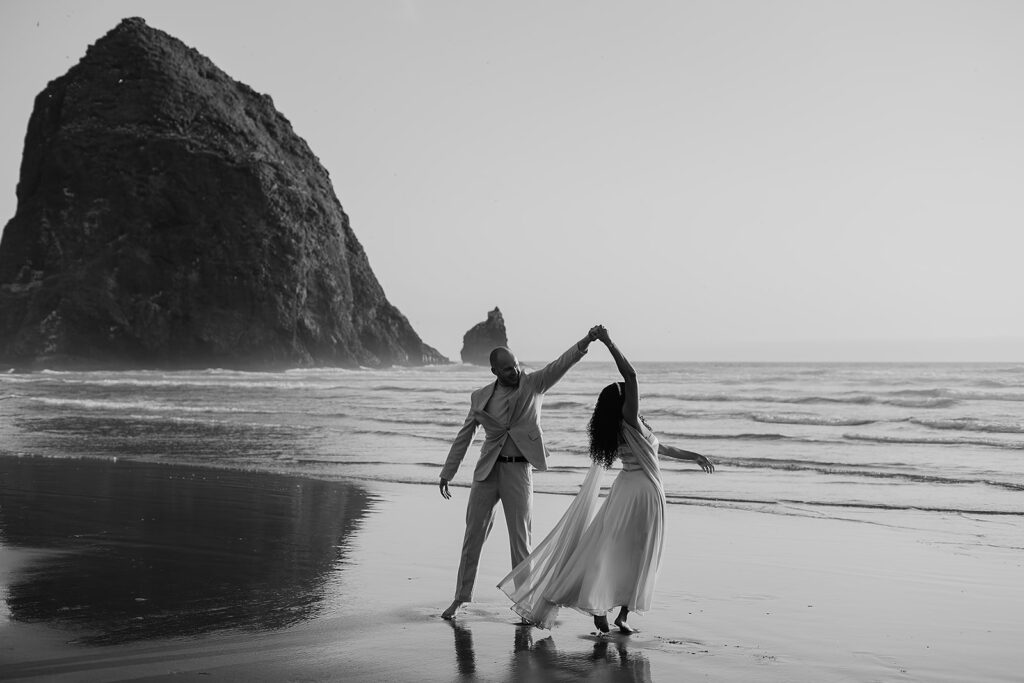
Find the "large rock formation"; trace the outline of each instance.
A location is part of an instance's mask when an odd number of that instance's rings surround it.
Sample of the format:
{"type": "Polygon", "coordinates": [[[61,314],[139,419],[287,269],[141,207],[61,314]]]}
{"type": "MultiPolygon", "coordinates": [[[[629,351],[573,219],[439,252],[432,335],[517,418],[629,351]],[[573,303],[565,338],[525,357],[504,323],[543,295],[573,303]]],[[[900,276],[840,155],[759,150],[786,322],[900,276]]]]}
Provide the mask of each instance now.
{"type": "Polygon", "coordinates": [[[462,362],[480,365],[490,365],[489,356],[491,351],[498,346],[507,346],[507,337],[504,319],[498,307],[489,312],[486,320],[477,324],[465,333],[461,353],[462,362]]]}
{"type": "Polygon", "coordinates": [[[82,60],[38,95],[28,127],[17,195],[18,211],[6,226],[0,246],[0,358],[8,364],[39,367],[210,367],[260,368],[315,365],[378,366],[448,362],[439,352],[423,343],[404,316],[388,302],[332,188],[328,173],[269,98],[234,80],[192,48],[136,18],[125,20],[90,47],[82,60]]]}

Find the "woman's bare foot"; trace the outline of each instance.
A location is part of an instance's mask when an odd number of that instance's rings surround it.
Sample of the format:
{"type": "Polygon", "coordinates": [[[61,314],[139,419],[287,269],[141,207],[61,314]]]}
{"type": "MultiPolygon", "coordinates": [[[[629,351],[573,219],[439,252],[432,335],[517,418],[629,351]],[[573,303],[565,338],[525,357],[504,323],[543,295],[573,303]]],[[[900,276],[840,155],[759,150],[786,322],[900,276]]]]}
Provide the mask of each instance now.
{"type": "Polygon", "coordinates": [[[614,622],[615,625],[618,626],[620,632],[624,634],[632,634],[637,632],[636,630],[629,626],[625,620],[617,618],[614,622]]]}
{"type": "Polygon", "coordinates": [[[594,615],[594,621],[595,627],[602,633],[608,633],[610,629],[606,615],[594,615]]]}
{"type": "Polygon", "coordinates": [[[453,619],[456,614],[458,610],[464,603],[458,600],[454,600],[451,604],[442,614],[441,617],[444,619],[449,620],[453,619]]]}
{"type": "Polygon", "coordinates": [[[629,635],[634,633],[637,631],[629,626],[626,621],[628,614],[628,609],[622,608],[614,623],[619,629],[621,633],[629,635]]]}

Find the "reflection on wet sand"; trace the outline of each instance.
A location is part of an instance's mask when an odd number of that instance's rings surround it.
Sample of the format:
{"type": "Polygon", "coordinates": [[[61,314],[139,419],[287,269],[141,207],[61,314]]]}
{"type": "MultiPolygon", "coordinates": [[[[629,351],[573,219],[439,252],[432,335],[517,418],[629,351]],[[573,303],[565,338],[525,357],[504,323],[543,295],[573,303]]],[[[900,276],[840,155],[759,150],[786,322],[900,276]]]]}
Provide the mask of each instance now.
{"type": "Polygon", "coordinates": [[[82,642],[105,643],[204,633],[224,629],[278,629],[312,617],[321,609],[326,579],[345,560],[347,541],[373,503],[366,491],[354,485],[244,472],[171,467],[139,463],[0,457],[0,544],[54,550],[14,575],[4,591],[11,619],[26,622],[43,622],[76,630],[82,642]]]}
{"type": "MultiPolygon", "coordinates": [[[[532,626],[517,625],[509,627],[513,629],[511,657],[506,681],[559,681],[596,680],[620,683],[652,683],[650,664],[645,654],[640,650],[629,651],[629,638],[624,636],[594,636],[592,650],[588,652],[575,652],[561,651],[556,647],[553,635],[535,630],[532,626]]],[[[473,678],[477,669],[471,626],[450,620],[453,631],[457,670],[462,677],[473,678]]]]}

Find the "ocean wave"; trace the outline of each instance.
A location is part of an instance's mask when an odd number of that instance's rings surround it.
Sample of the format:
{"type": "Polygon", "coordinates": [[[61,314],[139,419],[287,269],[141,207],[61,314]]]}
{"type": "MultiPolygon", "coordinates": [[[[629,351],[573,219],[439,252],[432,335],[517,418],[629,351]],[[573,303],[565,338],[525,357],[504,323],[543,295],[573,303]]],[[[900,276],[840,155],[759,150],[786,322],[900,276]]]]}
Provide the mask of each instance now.
{"type": "Polygon", "coordinates": [[[897,445],[951,445],[955,446],[974,445],[1013,450],[1024,450],[1024,442],[1018,441],[1007,441],[995,439],[971,438],[955,438],[906,437],[881,435],[843,434],[843,438],[848,440],[897,445]]]}
{"type": "Polygon", "coordinates": [[[1013,392],[1009,393],[1004,392],[998,393],[980,391],[964,390],[959,390],[955,389],[948,392],[952,397],[970,400],[995,401],[1006,402],[1024,402],[1024,393],[1013,392]]]}
{"type": "MultiPolygon", "coordinates": [[[[458,428],[463,424],[463,420],[443,419],[417,418],[407,417],[391,418],[378,415],[374,415],[371,417],[364,418],[376,422],[381,422],[393,424],[403,424],[419,426],[432,426],[444,428],[458,428]]],[[[452,436],[454,439],[454,432],[452,436]]]]}
{"type": "MultiPolygon", "coordinates": [[[[357,465],[371,465],[378,466],[395,467],[396,463],[392,461],[372,459],[347,458],[327,456],[319,457],[303,456],[301,457],[291,457],[287,459],[292,462],[299,464],[336,465],[346,466],[357,465]]],[[[403,465],[410,465],[414,464],[427,465],[440,468],[440,463],[403,463],[403,465]]]]}
{"type": "Polygon", "coordinates": [[[913,418],[908,421],[915,424],[933,429],[996,433],[1024,434],[1024,423],[1020,422],[1012,423],[997,422],[965,417],[961,418],[935,419],[913,418]]]}
{"type": "Polygon", "coordinates": [[[435,436],[427,434],[404,432],[390,430],[357,428],[355,429],[330,429],[330,431],[346,434],[356,434],[372,436],[395,437],[403,437],[435,442],[451,443],[453,437],[449,436],[435,436]]]}
{"type": "Polygon", "coordinates": [[[563,400],[559,401],[543,402],[543,409],[573,409],[582,407],[586,407],[590,408],[592,404],[583,402],[563,400]]]}
{"type": "Polygon", "coordinates": [[[887,479],[926,484],[951,485],[982,485],[1014,491],[1024,491],[1024,484],[997,480],[987,477],[955,477],[890,470],[884,466],[868,464],[862,465],[853,463],[789,459],[755,458],[729,458],[720,460],[719,465],[747,469],[769,469],[773,470],[813,472],[833,476],[848,476],[872,479],[887,479]]]}
{"type": "Polygon", "coordinates": [[[823,460],[815,460],[784,458],[755,458],[732,457],[721,460],[722,464],[727,464],[732,467],[756,469],[771,469],[787,471],[813,471],[828,474],[857,474],[877,470],[877,465],[866,464],[862,465],[845,462],[835,462],[823,460]]]}
{"type": "Polygon", "coordinates": [[[795,437],[773,432],[763,433],[702,433],[667,431],[656,430],[657,434],[668,438],[698,440],[729,440],[752,441],[778,441],[785,440],[815,442],[819,440],[795,437]]]}
{"type": "Polygon", "coordinates": [[[1004,389],[1010,387],[1017,387],[1020,383],[1018,379],[1014,378],[1013,380],[991,379],[980,380],[976,382],[977,386],[985,388],[991,388],[1004,389]]]}
{"type": "Polygon", "coordinates": [[[910,396],[933,397],[940,397],[945,395],[946,390],[942,388],[930,388],[928,389],[903,389],[890,392],[887,395],[896,396],[910,396]]]}
{"type": "Polygon", "coordinates": [[[948,397],[929,397],[911,398],[876,396],[860,393],[835,396],[812,395],[808,396],[788,396],[767,394],[755,395],[708,393],[704,394],[673,394],[662,392],[648,394],[646,396],[683,402],[737,403],[767,403],[797,405],[874,405],[878,404],[899,407],[922,408],[939,408],[950,407],[958,403],[957,399],[948,397]]]}
{"type": "Polygon", "coordinates": [[[459,395],[465,395],[468,402],[469,391],[462,387],[450,388],[441,385],[421,387],[394,385],[380,385],[369,388],[372,391],[390,391],[402,393],[421,393],[459,395]]]}
{"type": "Polygon", "coordinates": [[[882,401],[880,403],[897,407],[914,408],[944,408],[954,406],[958,404],[957,400],[950,398],[931,398],[911,399],[913,398],[903,399],[895,398],[882,401]]]}
{"type": "MultiPolygon", "coordinates": [[[[926,389],[904,389],[886,393],[882,402],[906,400],[905,398],[956,402],[960,400],[977,400],[1008,401],[1013,402],[1024,401],[1024,393],[1002,391],[998,392],[970,389],[965,389],[941,387],[935,387],[926,389]]],[[[977,382],[977,386],[1000,389],[1005,389],[1010,386],[1016,387],[1020,385],[988,380],[977,382]]]]}
{"type": "Polygon", "coordinates": [[[550,464],[545,472],[558,473],[583,473],[589,471],[591,464],[588,457],[588,460],[577,465],[556,464],[550,464]]]}
{"type": "Polygon", "coordinates": [[[62,415],[55,417],[23,417],[18,419],[19,425],[35,428],[39,431],[84,431],[95,430],[98,435],[107,435],[111,429],[121,429],[130,425],[148,425],[164,430],[169,425],[226,430],[259,430],[283,434],[309,436],[319,431],[320,427],[295,424],[286,424],[275,422],[254,422],[186,416],[165,415],[146,413],[124,413],[115,415],[107,414],[85,415],[62,415]]]}
{"type": "Polygon", "coordinates": [[[1002,401],[1017,402],[1024,401],[1024,393],[1005,391],[1008,387],[1019,387],[1019,383],[1014,384],[986,381],[975,383],[983,389],[973,389],[941,387],[926,389],[904,389],[888,393],[884,396],[901,398],[905,397],[959,401],[963,400],[972,401],[1002,401]],[[1004,391],[995,391],[985,390],[985,388],[1001,389],[1004,391]]]}
{"type": "Polygon", "coordinates": [[[30,401],[44,405],[63,408],[80,408],[88,410],[105,411],[141,411],[157,413],[177,412],[192,413],[231,414],[265,414],[270,415],[287,414],[284,410],[257,409],[235,406],[194,406],[166,403],[154,401],[117,401],[101,399],[85,399],[38,397],[29,397],[30,401]]]}
{"type": "Polygon", "coordinates": [[[752,413],[748,418],[756,422],[772,424],[786,424],[820,426],[862,426],[875,423],[876,420],[860,418],[848,418],[836,416],[823,416],[808,414],[785,414],[763,413],[752,413]]]}
{"type": "Polygon", "coordinates": [[[734,498],[680,494],[667,494],[666,499],[669,504],[691,505],[701,505],[715,507],[757,507],[759,511],[787,515],[805,516],[807,511],[794,510],[788,507],[794,505],[824,508],[843,508],[884,511],[912,511],[985,516],[1024,516],[1024,511],[1018,510],[992,509],[950,506],[926,506],[910,504],[873,503],[858,501],[832,501],[808,499],[784,499],[734,498]]]}
{"type": "Polygon", "coordinates": [[[60,379],[61,384],[76,386],[112,388],[123,387],[146,389],[249,389],[300,391],[323,391],[341,389],[353,389],[349,384],[338,384],[336,378],[329,383],[319,382],[274,380],[276,381],[231,379],[223,378],[176,378],[172,379],[160,378],[149,379],[141,378],[86,378],[73,377],[60,379]]]}

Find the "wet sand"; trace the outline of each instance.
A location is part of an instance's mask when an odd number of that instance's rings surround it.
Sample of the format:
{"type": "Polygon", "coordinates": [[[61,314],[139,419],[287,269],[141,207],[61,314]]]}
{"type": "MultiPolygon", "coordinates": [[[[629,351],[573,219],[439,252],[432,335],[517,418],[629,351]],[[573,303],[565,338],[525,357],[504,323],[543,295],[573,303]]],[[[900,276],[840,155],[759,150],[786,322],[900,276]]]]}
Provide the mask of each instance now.
{"type": "MultiPolygon", "coordinates": [[[[1021,651],[1024,555],[1020,519],[1012,517],[969,518],[932,513],[847,510],[820,517],[815,510],[774,507],[771,512],[670,505],[667,546],[654,611],[630,620],[643,631],[633,636],[596,637],[587,618],[568,610],[552,632],[519,626],[495,584],[508,570],[507,542],[500,514],[482,557],[476,600],[452,623],[437,617],[452,596],[468,489],[456,487],[453,501],[443,501],[432,486],[331,482],[253,473],[130,463],[0,457],[0,680],[96,681],[201,677],[205,680],[492,681],[540,680],[655,681],[1017,681],[1024,664],[1021,651]]],[[[535,503],[535,537],[545,534],[568,504],[565,496],[537,495],[535,503]]]]}

